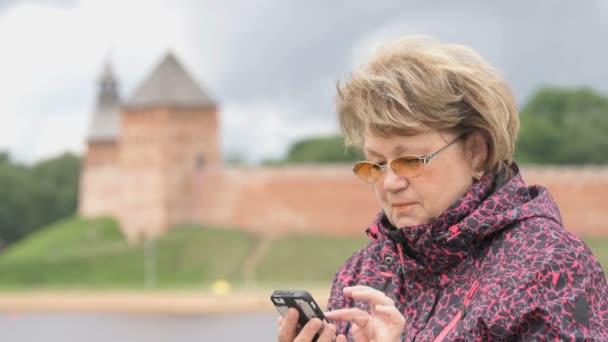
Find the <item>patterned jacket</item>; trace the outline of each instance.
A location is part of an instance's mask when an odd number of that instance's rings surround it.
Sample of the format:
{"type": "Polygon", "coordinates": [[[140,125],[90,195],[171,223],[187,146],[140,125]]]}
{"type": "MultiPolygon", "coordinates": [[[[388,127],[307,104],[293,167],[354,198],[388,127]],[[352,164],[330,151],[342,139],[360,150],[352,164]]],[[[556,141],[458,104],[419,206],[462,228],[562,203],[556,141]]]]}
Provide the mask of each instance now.
{"type": "MultiPolygon", "coordinates": [[[[367,230],[371,242],[348,259],[334,277],[328,310],[355,307],[370,311],[366,305],[343,296],[341,288],[357,284],[366,285],[379,289],[392,298],[407,320],[401,341],[608,341],[608,286],[602,268],[585,244],[563,228],[561,217],[554,201],[545,187],[525,185],[515,165],[516,176],[501,182],[490,174],[473,184],[469,191],[433,222],[418,226],[396,229],[381,212],[367,230]]],[[[338,323],[338,333],[349,334],[349,323],[338,323]]]]}

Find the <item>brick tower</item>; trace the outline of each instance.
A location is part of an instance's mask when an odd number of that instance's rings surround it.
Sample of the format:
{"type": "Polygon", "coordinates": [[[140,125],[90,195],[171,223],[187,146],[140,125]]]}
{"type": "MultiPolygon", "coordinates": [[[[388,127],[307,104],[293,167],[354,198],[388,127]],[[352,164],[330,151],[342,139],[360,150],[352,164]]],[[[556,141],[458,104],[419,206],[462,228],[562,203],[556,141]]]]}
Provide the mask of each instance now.
{"type": "Polygon", "coordinates": [[[217,107],[215,103],[190,75],[172,53],[168,53],[126,103],[121,118],[120,147],[118,157],[122,181],[122,207],[118,215],[123,229],[130,240],[140,240],[148,236],[157,236],[175,224],[191,222],[195,220],[193,201],[196,192],[205,191],[194,187],[195,176],[207,169],[219,166],[221,162],[219,147],[217,107]]]}
{"type": "Polygon", "coordinates": [[[118,159],[119,147],[118,143],[121,102],[118,88],[118,84],[109,62],[105,67],[98,82],[98,92],[93,117],[87,138],[87,150],[83,160],[80,184],[79,213],[84,216],[115,215],[117,208],[117,194],[120,194],[120,181],[118,175],[118,159]]]}

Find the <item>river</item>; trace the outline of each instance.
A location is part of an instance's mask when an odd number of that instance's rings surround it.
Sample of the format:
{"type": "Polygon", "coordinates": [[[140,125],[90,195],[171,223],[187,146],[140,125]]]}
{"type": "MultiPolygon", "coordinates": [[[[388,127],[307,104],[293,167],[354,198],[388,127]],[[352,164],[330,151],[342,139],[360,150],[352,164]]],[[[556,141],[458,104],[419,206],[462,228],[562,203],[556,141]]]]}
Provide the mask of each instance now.
{"type": "Polygon", "coordinates": [[[277,329],[276,321],[277,313],[258,313],[199,315],[167,315],[151,314],[147,315],[111,314],[41,313],[16,313],[9,314],[0,312],[0,341],[31,342],[83,342],[166,342],[235,341],[275,341],[277,329]]]}

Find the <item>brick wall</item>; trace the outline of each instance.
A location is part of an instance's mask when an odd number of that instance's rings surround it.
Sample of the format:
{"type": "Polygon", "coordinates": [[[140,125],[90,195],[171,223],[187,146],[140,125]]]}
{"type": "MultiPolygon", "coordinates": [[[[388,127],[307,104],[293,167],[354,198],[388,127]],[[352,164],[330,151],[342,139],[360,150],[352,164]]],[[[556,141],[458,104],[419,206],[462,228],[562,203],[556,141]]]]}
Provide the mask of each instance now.
{"type": "Polygon", "coordinates": [[[547,187],[559,206],[566,228],[580,236],[590,236],[597,235],[608,236],[608,167],[527,167],[522,169],[522,175],[528,184],[540,184],[547,187]]]}
{"type": "Polygon", "coordinates": [[[164,152],[163,167],[165,175],[165,209],[167,213],[167,225],[172,226],[180,223],[192,221],[194,197],[197,190],[194,184],[195,174],[208,167],[214,167],[221,163],[218,132],[218,116],[215,108],[209,108],[205,110],[196,110],[180,108],[175,108],[170,110],[166,127],[168,138],[167,142],[164,146],[164,152]]]}
{"type": "Polygon", "coordinates": [[[118,156],[118,144],[114,141],[97,141],[93,142],[89,142],[87,147],[88,149],[85,158],[84,163],[85,167],[92,167],[102,165],[112,164],[116,164],[118,156]]]}
{"type": "Polygon", "coordinates": [[[116,164],[108,164],[104,165],[97,165],[93,167],[87,166],[83,167],[80,178],[79,197],[79,214],[86,217],[91,217],[109,215],[116,216],[119,210],[119,205],[122,199],[123,192],[121,187],[120,176],[116,164]]]}
{"type": "Polygon", "coordinates": [[[310,232],[328,234],[351,234],[363,231],[370,220],[379,209],[370,186],[359,181],[353,177],[349,166],[314,166],[259,168],[218,168],[199,174],[196,183],[200,191],[195,219],[200,222],[241,227],[258,232],[278,233],[287,232],[310,232]]]}
{"type": "MultiPolygon", "coordinates": [[[[278,233],[289,232],[309,232],[325,234],[361,234],[380,208],[370,186],[357,180],[352,174],[348,165],[310,165],[266,168],[215,168],[199,174],[195,182],[199,194],[193,220],[214,224],[235,226],[258,232],[278,233]]],[[[608,168],[595,168],[523,167],[521,173],[528,184],[542,184],[548,187],[559,206],[567,228],[579,235],[608,235],[608,168]]]]}
{"type": "MultiPolygon", "coordinates": [[[[182,109],[157,108],[144,111],[125,111],[121,117],[121,135],[117,143],[91,143],[85,158],[81,178],[79,213],[84,216],[112,215],[119,219],[125,235],[132,241],[141,240],[144,235],[157,235],[180,223],[203,223],[220,225],[273,234],[296,232],[335,235],[361,234],[380,209],[371,187],[353,177],[350,165],[306,165],[265,168],[257,167],[222,167],[217,134],[217,112],[213,109],[193,111],[182,109]]],[[[566,227],[578,235],[608,235],[608,167],[522,167],[522,175],[528,184],[540,184],[548,187],[560,208],[566,227]]]]}
{"type": "Polygon", "coordinates": [[[120,174],[117,168],[118,146],[115,142],[90,142],[87,146],[87,152],[83,161],[82,170],[80,177],[79,196],[79,214],[86,216],[115,215],[118,210],[116,199],[122,197],[122,191],[120,181],[120,174]]]}
{"type": "Polygon", "coordinates": [[[130,109],[123,112],[121,116],[121,124],[119,142],[119,157],[118,166],[122,188],[122,193],[120,199],[120,207],[116,215],[126,236],[131,240],[140,240],[147,236],[159,235],[167,229],[167,215],[164,204],[166,195],[164,186],[166,178],[164,163],[164,151],[167,141],[167,132],[166,128],[169,112],[167,108],[154,108],[144,110],[130,109]]]}

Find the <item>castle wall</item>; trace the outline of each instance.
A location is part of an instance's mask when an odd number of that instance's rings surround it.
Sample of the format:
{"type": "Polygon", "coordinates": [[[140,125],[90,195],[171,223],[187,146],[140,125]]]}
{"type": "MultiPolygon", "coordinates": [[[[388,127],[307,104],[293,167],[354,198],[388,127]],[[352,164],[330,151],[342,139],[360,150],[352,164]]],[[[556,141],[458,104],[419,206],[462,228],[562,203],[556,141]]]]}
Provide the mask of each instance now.
{"type": "Polygon", "coordinates": [[[121,116],[121,131],[119,141],[119,161],[120,177],[123,191],[120,210],[118,217],[124,232],[129,240],[142,240],[146,236],[157,236],[167,230],[167,212],[165,204],[165,189],[166,175],[164,155],[164,149],[167,139],[167,132],[165,128],[169,112],[165,109],[155,109],[153,110],[127,110],[121,116]]]}
{"type": "Polygon", "coordinates": [[[83,161],[80,178],[78,211],[80,215],[87,216],[100,216],[104,215],[117,216],[119,209],[117,204],[122,196],[122,190],[120,182],[120,172],[117,165],[118,151],[118,147],[116,142],[89,142],[87,145],[87,152],[83,161]]]}
{"type": "Polygon", "coordinates": [[[86,217],[107,216],[112,216],[117,217],[120,210],[120,204],[123,194],[120,180],[121,176],[116,164],[105,164],[107,165],[90,166],[84,167],[81,173],[79,192],[79,214],[86,217]]]}
{"type": "Polygon", "coordinates": [[[592,236],[597,235],[608,236],[608,167],[585,167],[528,167],[522,169],[523,178],[530,184],[540,184],[547,187],[559,206],[566,228],[580,236],[592,236]]]}
{"type": "MultiPolygon", "coordinates": [[[[144,234],[158,235],[175,224],[190,222],[211,224],[240,228],[256,232],[276,234],[295,232],[335,235],[361,234],[379,209],[371,187],[353,177],[349,165],[308,165],[259,168],[255,167],[225,167],[217,163],[197,163],[201,141],[197,140],[194,128],[191,136],[184,135],[177,137],[163,128],[170,115],[161,111],[149,116],[124,116],[129,122],[122,137],[117,163],[111,163],[113,153],[109,145],[89,149],[81,177],[79,211],[82,216],[112,215],[118,218],[127,237],[133,241],[142,239],[144,234]]],[[[608,235],[608,167],[522,167],[522,175],[528,184],[541,184],[547,187],[559,205],[566,227],[581,236],[608,235]]]]}
{"type": "Polygon", "coordinates": [[[92,167],[104,165],[109,164],[116,164],[118,159],[118,147],[116,141],[96,141],[92,142],[88,142],[87,147],[87,153],[85,154],[84,165],[86,167],[92,167]]]}
{"type": "MultiPolygon", "coordinates": [[[[361,234],[380,209],[370,186],[357,180],[352,174],[348,165],[311,165],[267,168],[216,168],[200,174],[195,182],[200,192],[197,202],[197,222],[238,227],[253,231],[277,234],[289,232],[302,232],[334,235],[361,234]]],[[[528,184],[542,184],[548,187],[559,206],[567,228],[579,235],[608,235],[608,168],[522,168],[522,175],[528,184]]]]}
{"type": "Polygon", "coordinates": [[[379,208],[375,200],[371,187],[354,178],[348,166],[341,167],[316,165],[297,167],[249,168],[233,168],[209,170],[198,177],[197,185],[207,193],[199,199],[197,221],[245,228],[253,231],[273,233],[294,232],[311,232],[327,234],[348,234],[364,230],[367,223],[375,214],[379,208]]]}
{"type": "MultiPolygon", "coordinates": [[[[195,188],[194,183],[194,175],[208,167],[217,166],[221,161],[218,143],[219,139],[218,135],[219,131],[217,113],[214,107],[206,110],[196,110],[181,108],[173,108],[168,112],[166,128],[167,141],[164,145],[163,158],[163,168],[165,172],[165,209],[167,213],[167,224],[171,226],[182,223],[193,222],[195,209],[193,205],[195,188]]],[[[204,192],[204,188],[197,190],[204,192]]]]}

